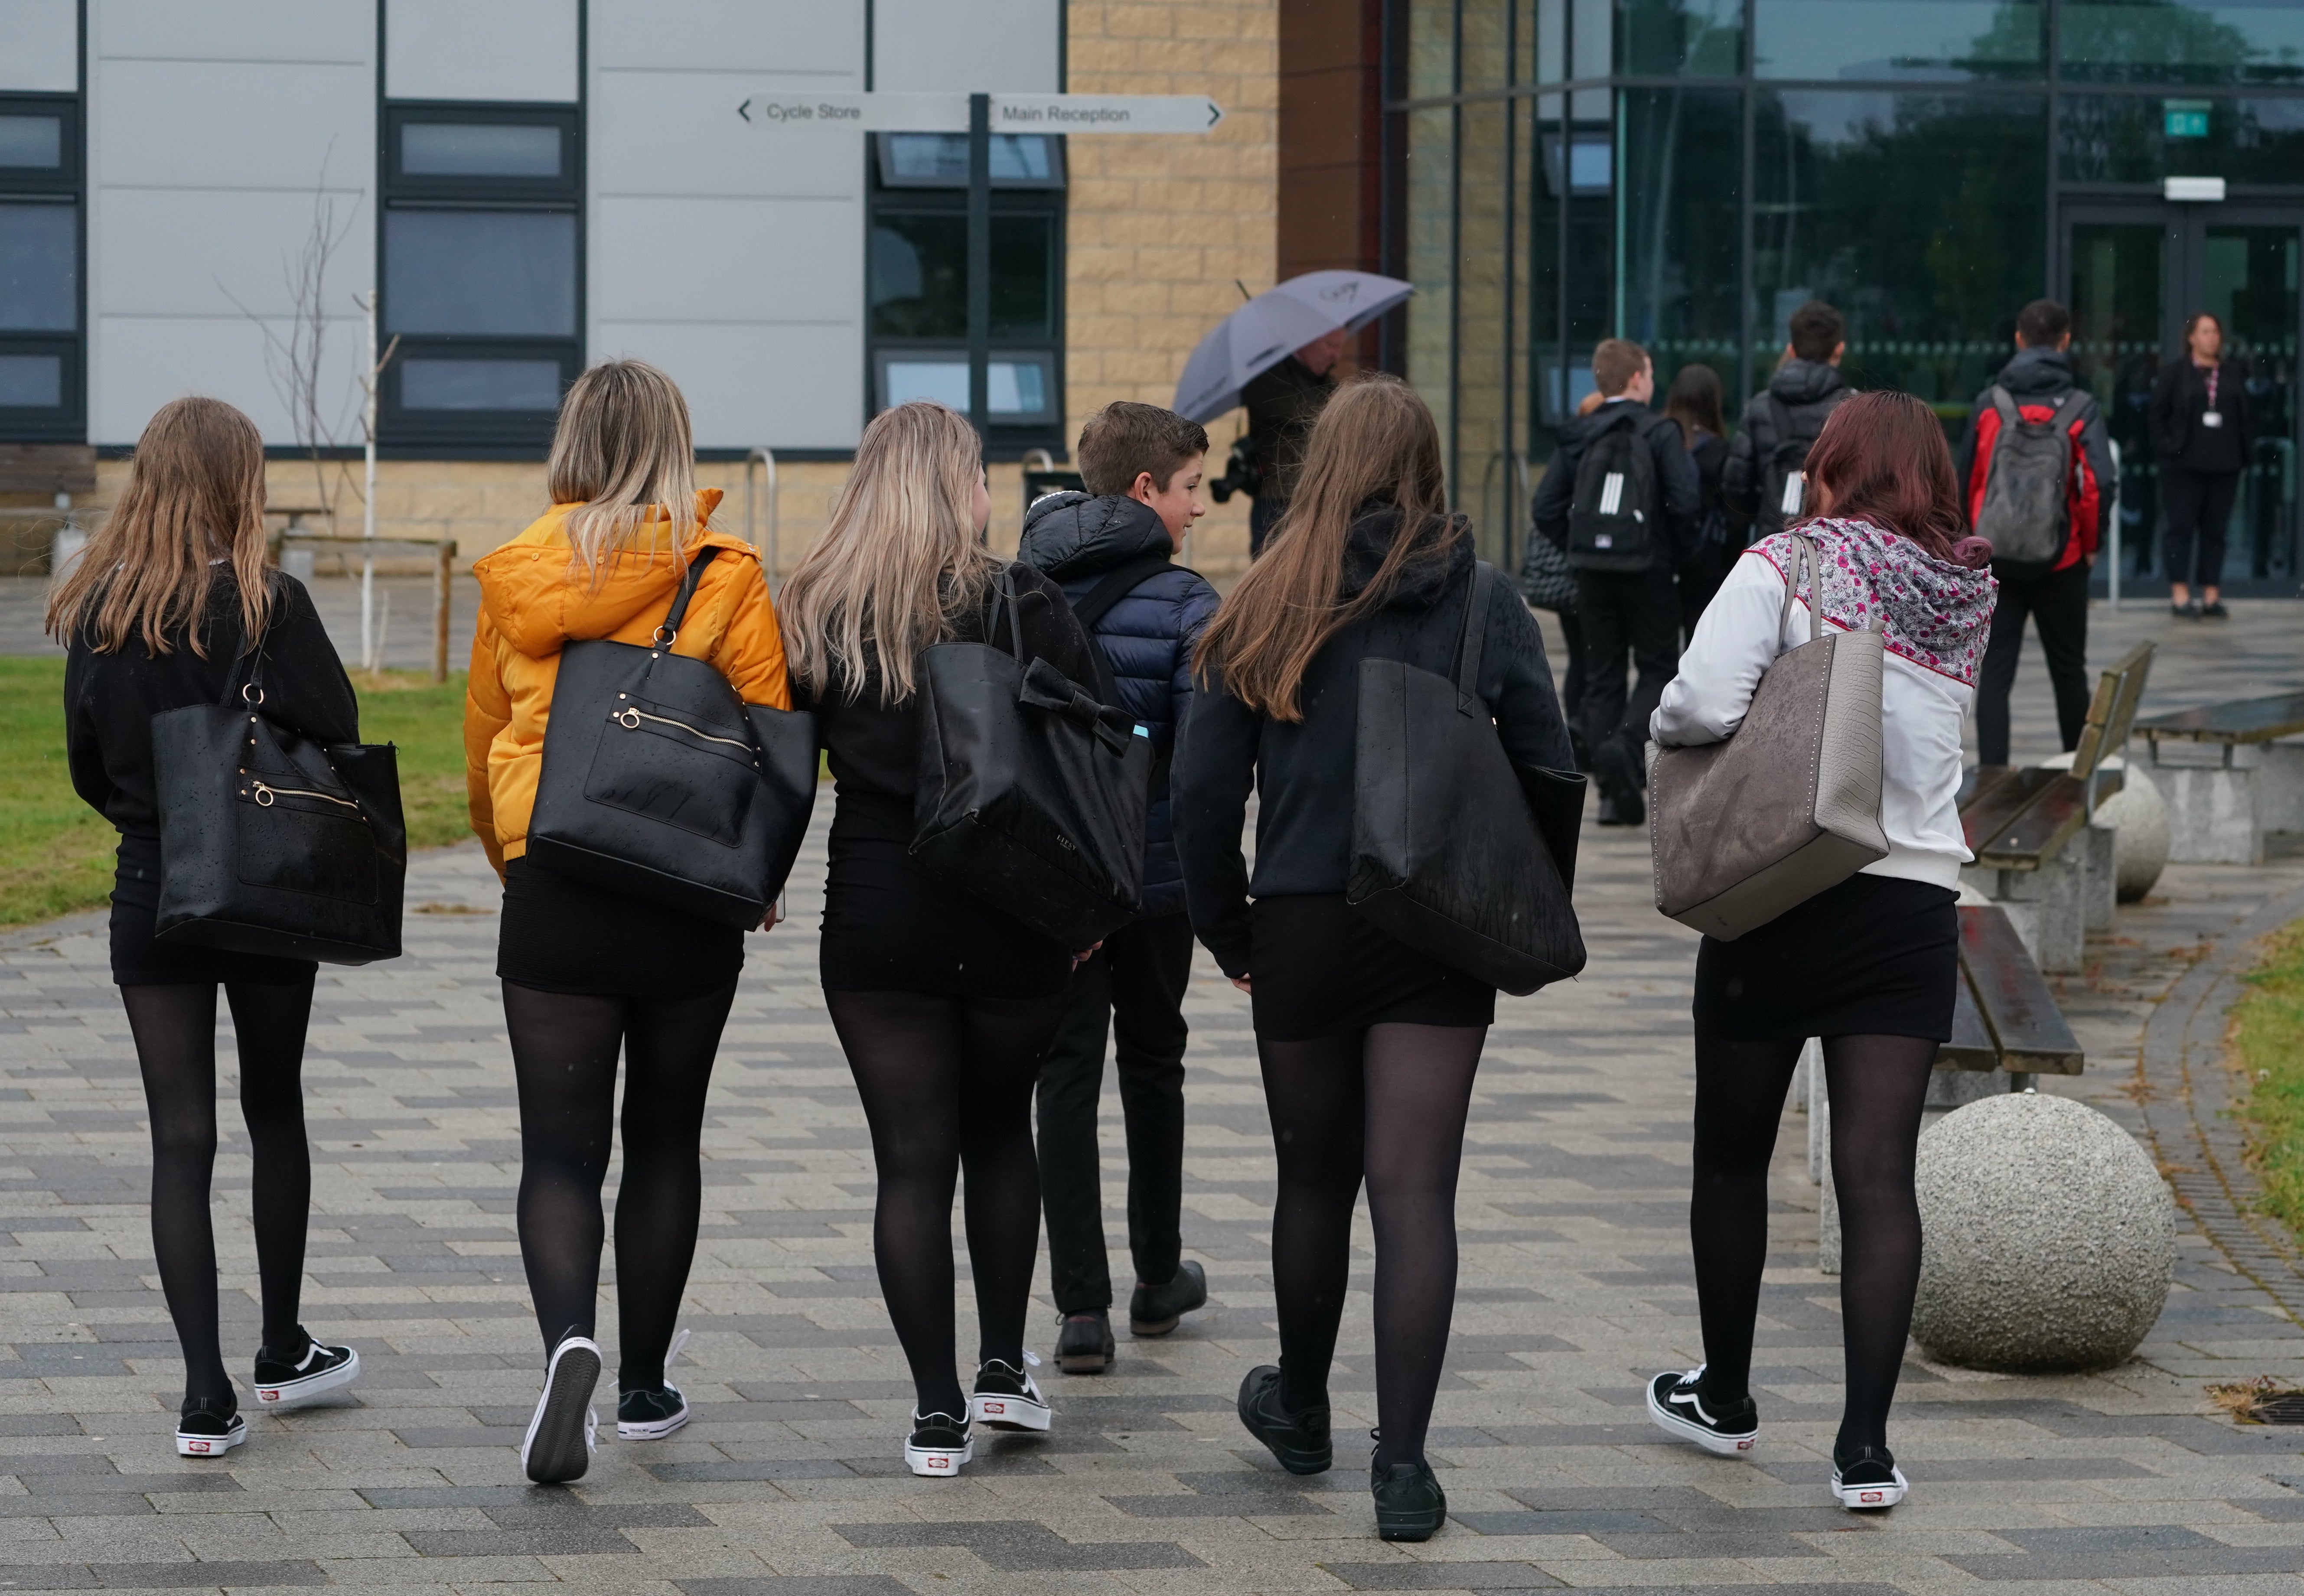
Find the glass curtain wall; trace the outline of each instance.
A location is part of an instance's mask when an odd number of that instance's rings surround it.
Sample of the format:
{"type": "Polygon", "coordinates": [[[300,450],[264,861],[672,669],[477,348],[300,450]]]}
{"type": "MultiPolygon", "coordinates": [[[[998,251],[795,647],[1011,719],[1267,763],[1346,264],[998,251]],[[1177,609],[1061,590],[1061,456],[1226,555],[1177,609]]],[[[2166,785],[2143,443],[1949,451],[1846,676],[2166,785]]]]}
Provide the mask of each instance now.
{"type": "MultiPolygon", "coordinates": [[[[2156,367],[2183,300],[2212,293],[2248,249],[2247,292],[2283,303],[2250,310],[2249,358],[2263,365],[2276,436],[2235,521],[2232,579],[2294,580],[2296,408],[2284,402],[2299,319],[2285,215],[2304,228],[2304,0],[1392,0],[1386,37],[1396,269],[1419,285],[1398,349],[1442,425],[1453,493],[1490,559],[1516,559],[1527,535],[1527,485],[1549,458],[1554,428],[1589,392],[1592,347],[1611,334],[1636,339],[1654,352],[1660,393],[1686,364],[1713,366],[1731,392],[1731,421],[1779,362],[1791,312],[1810,297],[1830,301],[1848,318],[1847,375],[1856,386],[1901,388],[1927,399],[1957,441],[1980,393],[2010,356],[2016,311],[2046,293],[2084,310],[2074,352],[2082,375],[2118,408],[2156,367]],[[2164,198],[2165,179],[2222,176],[2254,232],[2185,246],[2202,222],[2164,198]]],[[[2139,493],[2121,505],[2131,578],[2151,577],[2152,467],[2137,417],[2114,417],[2139,493]]]]}

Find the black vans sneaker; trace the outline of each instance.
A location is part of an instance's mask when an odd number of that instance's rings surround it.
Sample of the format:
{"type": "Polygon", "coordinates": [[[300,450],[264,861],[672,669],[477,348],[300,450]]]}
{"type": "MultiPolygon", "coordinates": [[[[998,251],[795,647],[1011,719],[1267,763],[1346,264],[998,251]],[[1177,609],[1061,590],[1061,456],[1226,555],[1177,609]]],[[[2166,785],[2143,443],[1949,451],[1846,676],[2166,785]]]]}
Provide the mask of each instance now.
{"type": "Polygon", "coordinates": [[[584,1477],[596,1445],[597,1414],[591,1405],[604,1362],[597,1342],[572,1330],[555,1348],[548,1364],[544,1388],[522,1444],[522,1462],[527,1479],[538,1483],[568,1483],[584,1477]]]}
{"type": "MultiPolygon", "coordinates": [[[[1053,1411],[1028,1370],[997,1359],[989,1359],[980,1365],[970,1400],[971,1421],[998,1431],[1045,1432],[1051,1428],[1053,1411]]],[[[1022,1355],[1028,1364],[1037,1365],[1038,1360],[1028,1351],[1022,1355]]]]}
{"type": "Polygon", "coordinates": [[[1132,1336],[1155,1337],[1168,1334],[1176,1328],[1183,1313],[1203,1307],[1208,1299],[1204,1268],[1197,1261],[1182,1262],[1173,1279],[1161,1286],[1149,1286],[1139,1281],[1132,1293],[1130,1307],[1130,1326],[1132,1336]]]}
{"type": "Polygon", "coordinates": [[[690,1422],[690,1408],[680,1389],[667,1381],[660,1389],[637,1389],[620,1393],[617,1412],[617,1436],[623,1440],[652,1440],[667,1437],[690,1422]]]}
{"type": "Polygon", "coordinates": [[[1865,1446],[1845,1459],[1836,1455],[1830,1489],[1840,1505],[1851,1510],[1868,1511],[1893,1507],[1906,1499],[1910,1484],[1885,1447],[1865,1446]]]}
{"type": "Polygon", "coordinates": [[[256,1401],[265,1408],[284,1409],[297,1406],[325,1392],[353,1383],[361,1372],[356,1349],[320,1345],[305,1331],[301,1349],[261,1348],[257,1354],[251,1383],[256,1401]]]}
{"type": "Polygon", "coordinates": [[[1327,1471],[1333,1460],[1329,1408],[1325,1405],[1292,1413],[1285,1407],[1282,1396],[1282,1373],[1278,1366],[1267,1365],[1253,1368],[1242,1381],[1237,1398],[1237,1410],[1244,1427],[1270,1450],[1284,1470],[1304,1476],[1327,1471]]]}
{"type": "Polygon", "coordinates": [[[968,1418],[940,1413],[924,1415],[915,1413],[912,1418],[913,1429],[905,1445],[905,1463],[913,1474],[927,1477],[955,1477],[962,1466],[972,1459],[973,1438],[968,1418]]]}
{"type": "Polygon", "coordinates": [[[1068,1374],[1093,1374],[1105,1372],[1116,1354],[1116,1345],[1106,1309],[1065,1315],[1062,1320],[1054,1357],[1059,1369],[1068,1374]]]}
{"type": "Polygon", "coordinates": [[[1663,1372],[1655,1377],[1647,1389],[1647,1406],[1656,1425],[1677,1438],[1690,1440],[1715,1454],[1732,1457],[1750,1452],[1757,1441],[1757,1405],[1749,1395],[1735,1406],[1716,1410],[1703,1398],[1700,1389],[1703,1366],[1682,1373],[1663,1372]]]}
{"type": "Polygon", "coordinates": [[[236,1411],[236,1404],[229,1398],[220,1400],[187,1400],[182,1406],[176,1431],[176,1448],[180,1457],[200,1457],[218,1456],[245,1442],[248,1431],[245,1419],[236,1411]]]}
{"type": "Polygon", "coordinates": [[[1371,1487],[1379,1538],[1387,1541],[1420,1542],[1429,1540],[1445,1523],[1448,1510],[1444,1492],[1427,1461],[1398,1462],[1381,1471],[1371,1461],[1371,1487]]]}

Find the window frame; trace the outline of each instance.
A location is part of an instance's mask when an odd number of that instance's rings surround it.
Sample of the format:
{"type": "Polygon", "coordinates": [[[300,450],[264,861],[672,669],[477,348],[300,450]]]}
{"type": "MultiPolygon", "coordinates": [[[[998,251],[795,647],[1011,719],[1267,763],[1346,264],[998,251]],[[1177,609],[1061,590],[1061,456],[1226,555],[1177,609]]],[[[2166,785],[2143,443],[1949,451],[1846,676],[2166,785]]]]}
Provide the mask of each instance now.
{"type": "Polygon", "coordinates": [[[80,443],[86,434],[86,380],[88,259],[85,138],[82,97],[77,94],[0,93],[0,114],[55,114],[61,121],[59,165],[53,169],[0,167],[0,203],[68,206],[73,210],[73,326],[69,332],[52,329],[0,330],[0,356],[57,356],[61,364],[59,402],[56,406],[0,406],[0,443],[80,443]]]}
{"type": "Polygon", "coordinates": [[[580,104],[395,100],[381,106],[378,162],[379,202],[376,216],[379,339],[394,350],[379,387],[379,446],[394,454],[532,458],[549,447],[557,411],[411,410],[403,403],[400,366],[405,359],[551,359],[560,366],[562,394],[583,368],[587,307],[587,249],[583,117],[580,104]],[[538,212],[572,215],[574,295],[572,330],[567,335],[533,336],[393,333],[389,291],[389,221],[394,212],[538,212]],[[411,124],[555,125],[561,137],[562,171],[555,177],[408,173],[402,161],[402,131],[411,124]]]}

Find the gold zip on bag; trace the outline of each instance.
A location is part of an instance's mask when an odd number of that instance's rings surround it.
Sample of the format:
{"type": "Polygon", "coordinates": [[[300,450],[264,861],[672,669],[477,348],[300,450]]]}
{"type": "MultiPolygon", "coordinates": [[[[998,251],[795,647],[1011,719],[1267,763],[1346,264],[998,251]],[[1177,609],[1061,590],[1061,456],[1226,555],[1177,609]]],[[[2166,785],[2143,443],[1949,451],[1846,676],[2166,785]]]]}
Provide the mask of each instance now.
{"type": "Polygon", "coordinates": [[[706,732],[682,721],[647,713],[631,706],[620,711],[611,713],[610,719],[628,730],[638,730],[643,721],[678,727],[699,739],[738,748],[750,755],[754,751],[748,743],[706,732]]]}
{"type": "Polygon", "coordinates": [[[311,790],[277,789],[258,779],[252,781],[255,802],[260,806],[272,807],[277,798],[290,796],[317,798],[356,811],[360,808],[356,802],[311,790]]]}

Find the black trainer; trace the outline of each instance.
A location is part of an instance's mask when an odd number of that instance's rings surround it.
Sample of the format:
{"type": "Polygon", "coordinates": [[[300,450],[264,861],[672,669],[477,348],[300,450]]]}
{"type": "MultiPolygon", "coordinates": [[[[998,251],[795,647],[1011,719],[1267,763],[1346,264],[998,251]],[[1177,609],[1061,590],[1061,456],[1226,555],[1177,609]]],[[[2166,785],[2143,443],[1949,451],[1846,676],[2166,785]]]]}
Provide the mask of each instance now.
{"type": "Polygon", "coordinates": [[[556,1346],[548,1363],[544,1387],[521,1448],[526,1478],[539,1484],[569,1483],[584,1477],[596,1445],[597,1414],[591,1404],[604,1362],[597,1342],[572,1329],[556,1346]]]}
{"type": "Polygon", "coordinates": [[[1205,1306],[1208,1296],[1203,1266],[1196,1261],[1184,1261],[1170,1281],[1156,1287],[1139,1281],[1133,1291],[1130,1306],[1130,1328],[1133,1336],[1154,1337],[1168,1334],[1177,1327],[1182,1314],[1205,1306]]]}
{"type": "Polygon", "coordinates": [[[690,1408],[680,1389],[667,1381],[659,1389],[639,1389],[620,1393],[617,1410],[617,1436],[623,1440],[652,1440],[667,1437],[690,1422],[690,1408]]]}
{"type": "MultiPolygon", "coordinates": [[[[998,1359],[988,1359],[980,1364],[970,1399],[970,1419],[992,1430],[1043,1432],[1051,1428],[1053,1411],[1029,1371],[998,1359]]],[[[1022,1355],[1028,1364],[1037,1364],[1037,1358],[1028,1351],[1022,1355]]]]}
{"type": "Polygon", "coordinates": [[[1245,1428],[1269,1449],[1286,1472],[1302,1476],[1327,1471],[1333,1461],[1329,1408],[1326,1404],[1292,1413],[1285,1407],[1282,1395],[1282,1373],[1278,1366],[1266,1365],[1252,1369],[1244,1379],[1238,1394],[1237,1411],[1245,1428]]]}
{"type": "Polygon", "coordinates": [[[905,1447],[905,1462],[912,1474],[926,1477],[954,1477],[972,1457],[973,1440],[968,1418],[940,1413],[923,1415],[915,1412],[912,1419],[913,1428],[905,1447]]]}
{"type": "Polygon", "coordinates": [[[1886,1448],[1864,1446],[1846,1458],[1835,1455],[1831,1487],[1834,1499],[1845,1508],[1862,1511],[1883,1509],[1899,1505],[1907,1496],[1910,1484],[1886,1448]]]}
{"type": "Polygon", "coordinates": [[[300,1328],[304,1341],[301,1348],[261,1348],[256,1355],[251,1383],[255,1400],[265,1408],[284,1409],[298,1406],[325,1392],[352,1383],[360,1372],[358,1352],[348,1347],[331,1347],[319,1344],[300,1328]]]}
{"type": "Polygon", "coordinates": [[[1116,1354],[1116,1344],[1110,1323],[1108,1310],[1101,1309],[1063,1316],[1054,1356],[1059,1370],[1069,1374],[1090,1374],[1106,1372],[1116,1354]]]}
{"type": "Polygon", "coordinates": [[[1705,1399],[1700,1388],[1703,1365],[1684,1373],[1661,1372],[1648,1385],[1647,1406],[1656,1425],[1679,1439],[1690,1440],[1715,1454],[1732,1457],[1749,1453],[1757,1443],[1757,1405],[1749,1394],[1737,1405],[1718,1408],[1705,1399]]]}
{"type": "Polygon", "coordinates": [[[187,1400],[182,1406],[176,1431],[176,1449],[181,1457],[199,1457],[217,1456],[242,1444],[247,1440],[247,1423],[230,1398],[220,1400],[187,1400]]]}
{"type": "Polygon", "coordinates": [[[1370,1479],[1378,1534],[1383,1541],[1427,1541],[1446,1523],[1447,1499],[1427,1461],[1401,1462],[1379,1471],[1371,1459],[1370,1479]]]}

